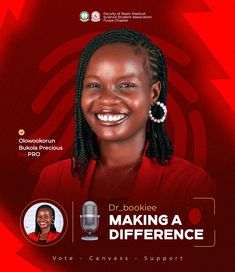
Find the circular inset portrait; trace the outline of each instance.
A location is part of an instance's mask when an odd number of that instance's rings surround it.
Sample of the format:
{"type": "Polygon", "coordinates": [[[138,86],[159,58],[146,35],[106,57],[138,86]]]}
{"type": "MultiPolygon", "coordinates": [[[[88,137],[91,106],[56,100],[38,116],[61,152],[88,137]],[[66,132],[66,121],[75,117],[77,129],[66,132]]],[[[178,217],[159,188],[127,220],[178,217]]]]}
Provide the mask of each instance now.
{"type": "Polygon", "coordinates": [[[63,208],[57,203],[51,201],[45,201],[39,200],[36,202],[30,203],[24,210],[21,217],[21,228],[24,235],[29,241],[37,245],[44,246],[51,245],[58,242],[64,235],[67,228],[67,216],[63,208]]]}

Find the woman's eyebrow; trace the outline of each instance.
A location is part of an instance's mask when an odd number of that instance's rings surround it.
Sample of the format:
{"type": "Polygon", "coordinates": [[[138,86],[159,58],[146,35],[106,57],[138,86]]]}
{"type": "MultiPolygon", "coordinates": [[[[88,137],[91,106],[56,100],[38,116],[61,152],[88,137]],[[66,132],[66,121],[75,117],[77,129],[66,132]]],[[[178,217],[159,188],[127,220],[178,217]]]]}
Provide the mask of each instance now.
{"type": "Polygon", "coordinates": [[[85,74],[84,79],[89,78],[95,78],[99,79],[100,78],[96,75],[86,75],[85,74]]]}
{"type": "MultiPolygon", "coordinates": [[[[130,78],[134,78],[139,79],[137,78],[139,77],[134,74],[127,74],[123,75],[116,77],[117,80],[130,78]]],[[[90,74],[86,75],[85,74],[84,79],[91,78],[99,79],[101,78],[97,75],[88,75],[90,74]]]]}
{"type": "Polygon", "coordinates": [[[137,78],[139,77],[134,74],[126,74],[121,76],[120,76],[116,79],[120,79],[118,80],[123,79],[134,78],[139,79],[137,78]]]}

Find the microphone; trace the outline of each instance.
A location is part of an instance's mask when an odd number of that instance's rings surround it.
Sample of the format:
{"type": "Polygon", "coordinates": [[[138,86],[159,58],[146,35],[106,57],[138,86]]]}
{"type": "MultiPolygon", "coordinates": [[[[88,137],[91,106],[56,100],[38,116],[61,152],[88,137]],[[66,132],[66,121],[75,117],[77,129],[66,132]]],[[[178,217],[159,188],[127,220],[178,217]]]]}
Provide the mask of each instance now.
{"type": "Polygon", "coordinates": [[[83,240],[89,241],[98,240],[98,236],[97,236],[91,233],[95,232],[98,228],[99,224],[99,219],[100,215],[98,215],[98,208],[95,202],[91,201],[87,201],[83,204],[82,209],[82,215],[80,215],[81,225],[82,229],[86,232],[88,233],[88,235],[84,235],[80,238],[83,240]]]}

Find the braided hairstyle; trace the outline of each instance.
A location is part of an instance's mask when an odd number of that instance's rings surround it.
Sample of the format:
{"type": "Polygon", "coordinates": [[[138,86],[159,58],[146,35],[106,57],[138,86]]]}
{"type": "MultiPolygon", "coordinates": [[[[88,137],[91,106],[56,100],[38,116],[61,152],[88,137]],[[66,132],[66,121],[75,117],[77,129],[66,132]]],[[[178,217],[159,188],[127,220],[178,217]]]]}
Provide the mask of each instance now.
{"type": "MultiPolygon", "coordinates": [[[[144,50],[148,57],[148,63],[151,74],[151,85],[158,81],[161,81],[161,90],[158,99],[159,102],[166,104],[167,88],[167,72],[164,57],[161,50],[157,46],[153,44],[151,40],[139,32],[127,29],[118,29],[105,32],[97,36],[92,40],[88,44],[84,49],[80,57],[76,79],[75,110],[75,133],[74,144],[71,167],[71,171],[73,176],[78,174],[83,186],[85,176],[90,159],[99,159],[99,147],[97,141],[96,136],[92,131],[85,118],[81,106],[81,98],[83,86],[83,80],[89,60],[97,49],[107,44],[121,43],[132,47],[135,49],[140,49],[144,50]]],[[[148,120],[149,125],[146,132],[147,134],[148,145],[146,151],[146,156],[155,159],[160,165],[165,165],[171,157],[173,153],[173,146],[168,137],[165,130],[164,123],[156,123],[148,120]]],[[[154,105],[151,109],[153,115],[158,119],[163,113],[161,107],[154,105]]]]}
{"type": "Polygon", "coordinates": [[[44,204],[40,206],[39,206],[36,211],[35,220],[35,233],[37,237],[38,233],[41,233],[42,232],[40,227],[39,226],[37,222],[38,213],[40,209],[48,209],[50,212],[53,218],[53,222],[51,223],[50,230],[52,232],[56,232],[56,229],[54,224],[55,216],[55,212],[53,208],[50,205],[44,204]]]}

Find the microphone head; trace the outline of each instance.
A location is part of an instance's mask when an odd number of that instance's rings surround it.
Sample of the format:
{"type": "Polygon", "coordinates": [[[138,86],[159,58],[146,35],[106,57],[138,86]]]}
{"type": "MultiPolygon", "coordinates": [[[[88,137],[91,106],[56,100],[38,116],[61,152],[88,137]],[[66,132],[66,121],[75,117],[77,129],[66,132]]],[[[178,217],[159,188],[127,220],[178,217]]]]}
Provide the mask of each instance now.
{"type": "Polygon", "coordinates": [[[98,208],[95,202],[91,201],[87,201],[83,204],[82,209],[81,222],[81,226],[83,230],[89,233],[91,233],[98,229],[99,223],[99,221],[98,208]]]}
{"type": "Polygon", "coordinates": [[[82,209],[82,213],[83,215],[86,214],[86,215],[90,214],[93,215],[91,214],[97,215],[98,213],[98,208],[95,202],[91,201],[86,201],[83,205],[82,209]]]}

